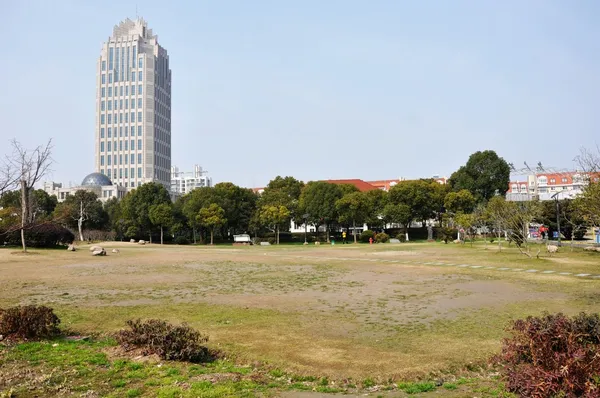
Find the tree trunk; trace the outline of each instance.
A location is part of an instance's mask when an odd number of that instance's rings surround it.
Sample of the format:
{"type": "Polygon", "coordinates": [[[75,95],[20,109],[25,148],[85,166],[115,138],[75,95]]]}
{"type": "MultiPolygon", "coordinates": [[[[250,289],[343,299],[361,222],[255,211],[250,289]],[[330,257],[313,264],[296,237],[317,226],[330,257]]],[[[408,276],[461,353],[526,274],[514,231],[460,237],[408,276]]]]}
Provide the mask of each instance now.
{"type": "Polygon", "coordinates": [[[277,224],[276,229],[276,243],[278,246],[280,242],[279,233],[279,227],[277,224]]]}
{"type": "Polygon", "coordinates": [[[210,240],[210,245],[213,245],[213,235],[214,231],[211,229],[210,233],[210,237],[211,241],[210,240]]]}
{"type": "Polygon", "coordinates": [[[354,244],[358,243],[357,242],[356,227],[356,225],[355,220],[353,220],[353,230],[354,240],[354,244]]]}
{"type": "Polygon", "coordinates": [[[163,227],[161,224],[160,228],[161,238],[161,246],[163,243],[163,227]]]}
{"type": "Polygon", "coordinates": [[[329,225],[327,222],[325,225],[326,239],[326,243],[330,243],[329,236],[329,225]]]}
{"type": "Polygon", "coordinates": [[[196,236],[196,230],[194,226],[193,229],[193,241],[195,245],[197,243],[196,236]]]}
{"type": "Polygon", "coordinates": [[[21,204],[22,210],[21,231],[21,237],[23,252],[27,252],[27,249],[25,237],[25,228],[28,216],[28,197],[29,197],[28,193],[27,184],[25,180],[21,180],[21,204]]]}
{"type": "Polygon", "coordinates": [[[152,241],[152,233],[150,230],[149,235],[149,242],[151,245],[152,241]]]}
{"type": "Polygon", "coordinates": [[[77,221],[78,221],[78,230],[80,239],[83,243],[84,239],[82,232],[82,228],[83,220],[81,216],[77,221]]]}

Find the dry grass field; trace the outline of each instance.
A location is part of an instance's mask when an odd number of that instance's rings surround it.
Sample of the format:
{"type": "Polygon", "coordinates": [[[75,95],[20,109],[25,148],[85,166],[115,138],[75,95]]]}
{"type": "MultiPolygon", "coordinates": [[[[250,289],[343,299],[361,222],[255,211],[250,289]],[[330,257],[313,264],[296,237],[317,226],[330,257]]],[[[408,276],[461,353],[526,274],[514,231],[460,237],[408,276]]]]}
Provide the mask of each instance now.
{"type": "MultiPolygon", "coordinates": [[[[307,380],[326,380],[321,392],[370,392],[375,396],[403,396],[408,389],[388,388],[378,389],[372,387],[407,381],[442,380],[437,384],[450,386],[428,394],[455,396],[498,396],[503,394],[482,368],[499,349],[504,327],[510,320],[547,311],[573,314],[582,311],[599,312],[600,300],[600,254],[565,248],[555,255],[529,259],[510,247],[498,252],[497,246],[413,243],[409,244],[263,247],[138,245],[112,242],[102,244],[109,254],[105,257],[92,257],[85,244],[78,251],[34,250],[25,256],[12,249],[0,249],[0,308],[20,304],[45,304],[54,308],[65,327],[78,333],[105,336],[123,327],[129,318],[162,318],[177,323],[185,322],[210,335],[210,346],[227,352],[238,364],[260,363],[273,371],[307,380]],[[351,389],[330,389],[343,384],[351,389]],[[121,253],[110,253],[116,247],[121,253]]],[[[301,396],[305,393],[274,388],[195,393],[184,385],[168,396],[239,396],[270,395],[301,396]]],[[[101,391],[116,396],[155,395],[158,391],[140,381],[138,390],[112,386],[101,391]]],[[[0,349],[0,373],[21,361],[32,359],[0,349]]],[[[21,388],[0,375],[0,393],[9,387],[21,388]]]]}

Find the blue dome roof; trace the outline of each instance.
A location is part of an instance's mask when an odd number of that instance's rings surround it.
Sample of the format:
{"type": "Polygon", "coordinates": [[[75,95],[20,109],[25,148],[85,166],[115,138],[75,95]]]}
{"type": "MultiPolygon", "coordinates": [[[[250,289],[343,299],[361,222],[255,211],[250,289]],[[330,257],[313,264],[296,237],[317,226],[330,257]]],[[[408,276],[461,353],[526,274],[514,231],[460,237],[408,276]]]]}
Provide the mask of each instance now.
{"type": "Polygon", "coordinates": [[[81,184],[81,186],[105,186],[112,185],[112,183],[109,178],[105,175],[100,173],[91,173],[84,178],[81,184]]]}

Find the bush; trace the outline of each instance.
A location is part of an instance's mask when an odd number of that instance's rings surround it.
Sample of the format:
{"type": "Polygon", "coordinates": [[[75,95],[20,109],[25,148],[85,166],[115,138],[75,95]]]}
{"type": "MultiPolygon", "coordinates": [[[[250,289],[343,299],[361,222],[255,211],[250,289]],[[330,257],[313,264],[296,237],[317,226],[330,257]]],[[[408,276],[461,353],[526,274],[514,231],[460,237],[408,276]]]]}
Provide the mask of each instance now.
{"type": "Polygon", "coordinates": [[[174,240],[174,244],[179,245],[186,245],[190,243],[187,237],[183,236],[176,236],[174,240]]]}
{"type": "Polygon", "coordinates": [[[37,339],[54,337],[60,334],[60,330],[58,326],[61,320],[56,316],[51,308],[44,306],[39,306],[31,305],[29,306],[22,306],[12,307],[5,310],[0,310],[0,335],[10,339],[37,339]]]}
{"type": "Polygon", "coordinates": [[[438,239],[447,243],[454,240],[458,238],[458,233],[457,229],[445,227],[441,227],[433,229],[437,238],[438,239]]]}
{"type": "Polygon", "coordinates": [[[269,237],[267,240],[267,242],[271,244],[271,245],[275,245],[277,242],[276,238],[274,237],[269,237]]]}
{"type": "Polygon", "coordinates": [[[364,243],[369,243],[369,239],[374,237],[374,232],[370,230],[366,230],[362,232],[360,236],[360,241],[364,243]]]}
{"type": "Polygon", "coordinates": [[[501,353],[497,358],[497,362],[502,366],[501,374],[508,390],[521,396],[598,397],[600,384],[597,376],[600,372],[600,317],[596,314],[589,315],[582,313],[572,318],[560,313],[555,315],[547,314],[541,317],[529,317],[524,320],[517,320],[506,329],[512,335],[504,340],[501,353]]]}
{"type": "Polygon", "coordinates": [[[118,342],[124,349],[129,350],[135,348],[139,348],[143,349],[145,355],[157,354],[161,359],[196,362],[207,362],[210,358],[209,350],[201,344],[208,342],[208,337],[185,324],[177,326],[173,325],[161,320],[151,319],[143,322],[139,320],[128,320],[127,325],[131,328],[128,330],[121,330],[116,337],[118,342]]]}
{"type": "Polygon", "coordinates": [[[389,241],[390,237],[386,233],[382,232],[375,235],[375,242],[378,243],[386,243],[389,241]]]}
{"type": "MultiPolygon", "coordinates": [[[[37,247],[41,248],[46,247],[54,247],[61,244],[65,245],[73,242],[75,238],[72,232],[60,225],[51,222],[32,225],[26,228],[25,233],[26,244],[31,247],[37,247]]],[[[8,244],[12,246],[17,246],[21,245],[20,229],[15,231],[7,232],[0,230],[0,235],[4,235],[8,244]]]]}
{"type": "Polygon", "coordinates": [[[401,243],[405,243],[406,241],[406,237],[405,233],[399,233],[398,235],[397,233],[396,239],[398,239],[401,243]]]}

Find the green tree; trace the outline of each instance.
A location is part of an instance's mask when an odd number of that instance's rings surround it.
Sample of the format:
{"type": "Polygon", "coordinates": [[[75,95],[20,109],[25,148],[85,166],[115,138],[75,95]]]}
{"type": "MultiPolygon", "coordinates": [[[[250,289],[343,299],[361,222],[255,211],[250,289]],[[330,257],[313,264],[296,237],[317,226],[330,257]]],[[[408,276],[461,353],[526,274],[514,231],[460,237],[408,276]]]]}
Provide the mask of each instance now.
{"type": "Polygon", "coordinates": [[[321,181],[309,182],[302,191],[299,202],[300,213],[309,215],[307,221],[315,226],[318,236],[318,229],[320,225],[325,224],[327,236],[326,239],[329,243],[329,236],[328,232],[330,223],[337,219],[336,201],[342,197],[342,190],[338,185],[321,181]]]}
{"type": "Polygon", "coordinates": [[[446,195],[444,202],[444,206],[448,212],[455,214],[462,213],[470,213],[474,210],[476,203],[475,197],[472,195],[470,191],[464,189],[457,192],[451,192],[446,195]]]}
{"type": "Polygon", "coordinates": [[[160,227],[160,232],[161,246],[163,243],[163,228],[171,226],[173,222],[173,208],[171,204],[161,203],[162,204],[152,205],[149,209],[149,217],[152,224],[156,226],[160,227]]]}
{"type": "Polygon", "coordinates": [[[409,181],[402,181],[390,189],[389,194],[389,203],[396,205],[402,204],[408,206],[410,217],[405,217],[407,223],[404,227],[408,229],[413,221],[418,220],[424,222],[435,217],[437,213],[441,208],[440,198],[441,198],[439,184],[432,180],[413,180],[409,181]]]}
{"type": "Polygon", "coordinates": [[[126,225],[125,221],[122,216],[121,207],[121,203],[117,197],[113,197],[104,202],[104,210],[108,217],[108,226],[110,230],[114,231],[116,235],[116,239],[123,240],[124,234],[126,230],[126,225]]]}
{"type": "Polygon", "coordinates": [[[278,225],[282,228],[287,221],[288,227],[290,221],[292,218],[297,220],[301,219],[301,214],[298,214],[298,205],[301,192],[304,186],[303,182],[299,181],[292,177],[283,177],[277,176],[275,179],[271,180],[258,199],[257,205],[259,215],[262,211],[262,208],[266,206],[285,207],[289,212],[288,220],[281,221],[278,225]]]}
{"type": "Polygon", "coordinates": [[[151,206],[165,203],[166,204],[171,203],[169,194],[165,187],[161,184],[150,182],[142,185],[126,194],[121,203],[122,216],[128,227],[126,234],[128,236],[135,236],[139,234],[148,234],[150,243],[152,241],[152,229],[153,225],[149,216],[149,210],[151,206]]]}
{"type": "Polygon", "coordinates": [[[388,203],[384,208],[383,212],[385,219],[392,223],[398,223],[403,225],[404,229],[405,236],[407,242],[409,239],[408,229],[411,223],[414,219],[414,212],[409,205],[402,203],[388,203]]]}
{"type": "Polygon", "coordinates": [[[365,193],[356,191],[354,192],[345,194],[344,196],[336,201],[336,208],[338,215],[338,219],[340,223],[347,223],[351,221],[353,228],[354,243],[357,243],[356,226],[357,222],[363,224],[368,215],[370,203],[365,193]]]}
{"type": "Polygon", "coordinates": [[[370,230],[374,227],[379,227],[383,228],[385,224],[384,212],[383,211],[385,206],[388,202],[388,192],[378,189],[365,192],[365,196],[368,203],[368,210],[365,220],[370,230]]]}
{"type": "Polygon", "coordinates": [[[215,203],[212,203],[207,207],[200,209],[197,218],[198,223],[203,226],[210,230],[210,244],[213,245],[214,243],[214,233],[216,229],[226,224],[227,222],[224,209],[215,203]]]}
{"type": "Polygon", "coordinates": [[[187,223],[192,230],[192,236],[194,244],[197,243],[197,236],[196,232],[201,228],[201,226],[197,218],[200,209],[207,207],[212,203],[217,203],[217,199],[214,188],[208,187],[203,187],[195,189],[178,199],[176,203],[176,207],[180,208],[187,221],[187,223]]]}
{"type": "Polygon", "coordinates": [[[574,206],[579,216],[590,225],[596,227],[600,226],[600,182],[590,182],[584,189],[581,195],[580,195],[575,199],[574,206]]]}
{"type": "MultiPolygon", "coordinates": [[[[41,189],[28,191],[30,196],[29,203],[30,207],[29,216],[29,223],[35,222],[36,220],[49,217],[53,212],[58,203],[56,196],[50,196],[48,193],[41,189]]],[[[4,207],[6,208],[10,207],[18,209],[21,211],[21,192],[17,190],[4,192],[0,198],[0,207],[4,207]]]]}
{"type": "Polygon", "coordinates": [[[465,165],[451,175],[449,183],[454,191],[459,191],[465,189],[471,192],[475,197],[477,202],[487,201],[496,195],[504,196],[508,189],[510,177],[510,167],[506,161],[490,149],[485,151],[479,151],[472,154],[465,165]]]}
{"type": "Polygon", "coordinates": [[[276,233],[276,241],[278,245],[280,241],[279,237],[280,226],[287,221],[289,222],[290,212],[285,206],[281,205],[265,205],[259,209],[258,215],[260,223],[266,226],[276,233]]]}
{"type": "Polygon", "coordinates": [[[102,204],[98,199],[98,196],[93,192],[81,189],[70,195],[62,202],[57,205],[53,215],[54,219],[72,228],[77,228],[80,241],[84,241],[83,229],[84,225],[89,228],[104,228],[108,222],[108,216],[104,210],[102,204]]]}

